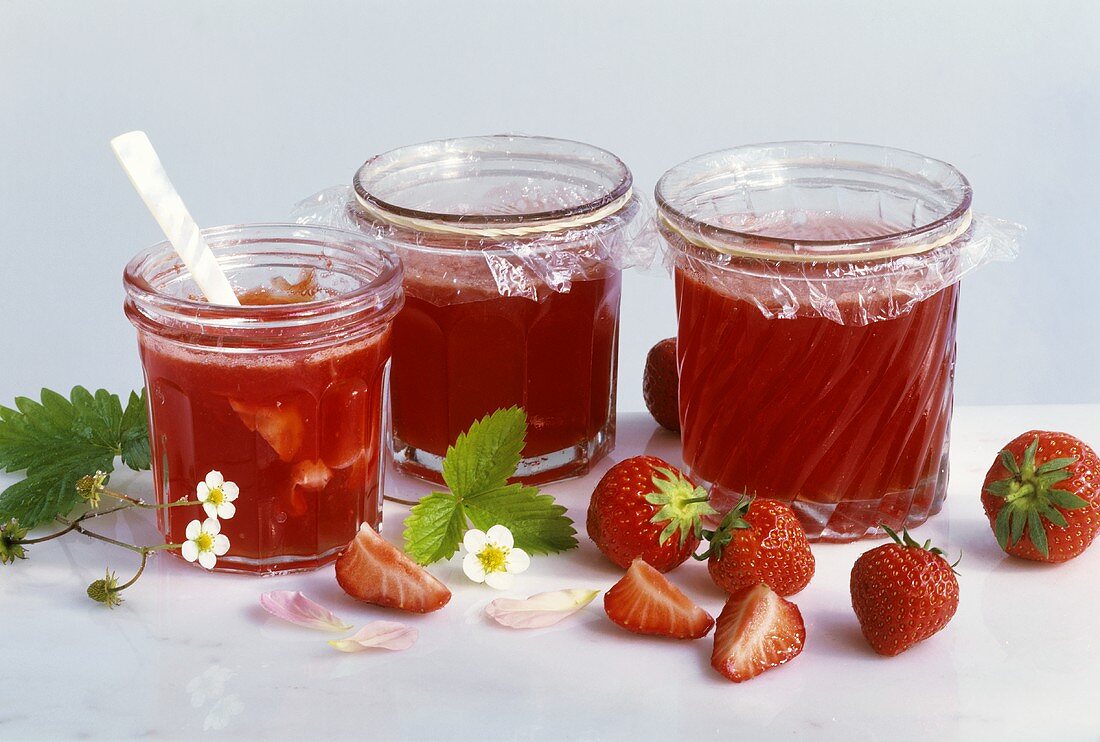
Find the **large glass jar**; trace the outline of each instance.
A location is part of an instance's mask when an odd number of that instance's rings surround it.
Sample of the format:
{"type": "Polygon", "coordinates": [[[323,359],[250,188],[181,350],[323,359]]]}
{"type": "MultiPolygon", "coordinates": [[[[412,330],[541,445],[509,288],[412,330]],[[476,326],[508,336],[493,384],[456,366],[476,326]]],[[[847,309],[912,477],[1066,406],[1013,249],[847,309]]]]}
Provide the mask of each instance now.
{"type": "MultiPolygon", "coordinates": [[[[381,514],[381,417],[385,371],[391,348],[391,322],[402,303],[400,261],[359,234],[330,228],[289,225],[250,225],[213,228],[203,233],[243,304],[238,308],[207,303],[169,244],[161,243],[135,257],[125,269],[126,314],[136,327],[148,394],[154,480],[159,503],[195,497],[197,485],[213,470],[239,487],[234,516],[220,523],[232,546],[217,562],[216,569],[268,573],[314,568],[335,559],[363,522],[378,527],[381,514]]],[[[206,517],[197,506],[158,510],[158,525],[168,542],[181,543],[189,521],[206,517]]]]}
{"type": "Polygon", "coordinates": [[[443,140],[399,148],[368,160],[354,177],[354,196],[346,214],[362,229],[380,236],[395,249],[405,265],[406,303],[394,322],[391,382],[393,452],[400,470],[437,482],[446,450],[473,421],[500,408],[518,405],[527,411],[528,433],[517,478],[527,482],[547,482],[581,474],[615,445],[615,386],[623,256],[629,241],[625,231],[638,211],[629,169],[613,154],[585,144],[542,137],[496,136],[443,140]]]}
{"type": "Polygon", "coordinates": [[[676,287],[683,461],[694,476],[712,487],[712,500],[724,510],[744,494],[791,502],[812,539],[849,540],[878,532],[881,526],[914,527],[939,510],[946,494],[959,277],[997,251],[996,229],[971,215],[971,186],[955,167],[917,154],[875,146],[821,142],[795,142],[735,148],[691,159],[664,174],[656,189],[661,231],[669,246],[676,287]]]}

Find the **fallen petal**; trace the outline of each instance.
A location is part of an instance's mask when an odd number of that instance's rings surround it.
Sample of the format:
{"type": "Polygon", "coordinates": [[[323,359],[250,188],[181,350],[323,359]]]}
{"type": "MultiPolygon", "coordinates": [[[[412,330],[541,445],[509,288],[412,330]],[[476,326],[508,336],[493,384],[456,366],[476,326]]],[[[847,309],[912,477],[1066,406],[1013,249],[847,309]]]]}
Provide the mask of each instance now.
{"type": "Polygon", "coordinates": [[[549,627],[572,615],[586,606],[599,594],[599,590],[571,589],[536,594],[524,600],[504,598],[493,600],[486,608],[486,613],[500,624],[513,628],[525,629],[549,627]]]}
{"type": "Polygon", "coordinates": [[[306,597],[303,593],[295,591],[272,591],[264,593],[260,596],[261,606],[273,615],[291,623],[309,628],[327,631],[345,631],[351,629],[351,625],[343,622],[327,609],[306,597]]]}
{"type": "Polygon", "coordinates": [[[347,639],[329,641],[328,643],[338,650],[345,652],[358,652],[373,648],[387,649],[397,651],[407,649],[413,645],[418,639],[418,630],[399,623],[384,621],[376,621],[366,625],[355,634],[347,639]]]}

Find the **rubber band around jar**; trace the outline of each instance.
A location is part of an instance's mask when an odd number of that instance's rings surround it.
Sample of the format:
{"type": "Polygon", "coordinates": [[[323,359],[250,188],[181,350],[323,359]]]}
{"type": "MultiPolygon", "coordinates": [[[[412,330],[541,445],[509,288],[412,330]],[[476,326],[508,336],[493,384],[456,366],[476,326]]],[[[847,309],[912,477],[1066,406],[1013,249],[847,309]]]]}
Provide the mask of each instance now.
{"type": "Polygon", "coordinates": [[[623,195],[600,209],[579,215],[571,219],[561,219],[509,228],[492,227],[484,224],[444,223],[431,219],[401,216],[387,211],[369,202],[356,191],[355,196],[360,206],[368,215],[388,224],[413,231],[495,238],[506,237],[517,237],[563,231],[589,226],[616,214],[629,204],[632,197],[632,189],[628,189],[623,195]]]}
{"type": "MultiPolygon", "coordinates": [[[[931,242],[901,245],[891,249],[873,253],[860,252],[856,253],[794,253],[779,255],[772,251],[755,250],[748,246],[735,247],[717,242],[699,233],[688,233],[672,222],[662,213],[661,220],[664,226],[692,245],[735,257],[744,257],[783,262],[835,262],[873,260],[901,257],[925,253],[947,245],[959,238],[970,228],[972,220],[972,212],[968,209],[959,219],[955,229],[950,233],[931,242]]],[[[778,238],[761,236],[762,239],[774,240],[778,238]]],[[[798,241],[790,241],[796,245],[798,241]]]]}

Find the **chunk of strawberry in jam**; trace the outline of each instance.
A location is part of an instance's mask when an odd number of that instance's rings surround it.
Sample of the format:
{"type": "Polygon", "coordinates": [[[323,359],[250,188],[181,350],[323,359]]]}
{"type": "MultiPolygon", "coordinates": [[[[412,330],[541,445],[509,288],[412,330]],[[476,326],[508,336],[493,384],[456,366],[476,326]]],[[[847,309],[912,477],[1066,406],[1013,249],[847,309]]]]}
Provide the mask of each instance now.
{"type": "Polygon", "coordinates": [[[300,412],[293,402],[278,401],[273,404],[258,404],[230,399],[229,403],[248,429],[259,434],[283,461],[289,462],[293,460],[302,447],[305,431],[305,426],[300,412]]]}
{"type": "Polygon", "coordinates": [[[334,472],[330,469],[320,460],[303,460],[294,465],[291,474],[294,482],[291,486],[287,503],[288,514],[298,517],[309,511],[311,500],[315,500],[332,479],[334,472]]]}
{"type": "Polygon", "coordinates": [[[377,426],[371,416],[378,416],[379,411],[372,403],[369,386],[362,379],[350,378],[329,384],[322,397],[320,406],[321,424],[321,456],[327,466],[337,469],[342,469],[350,466],[369,449],[374,445],[373,433],[377,426]]]}

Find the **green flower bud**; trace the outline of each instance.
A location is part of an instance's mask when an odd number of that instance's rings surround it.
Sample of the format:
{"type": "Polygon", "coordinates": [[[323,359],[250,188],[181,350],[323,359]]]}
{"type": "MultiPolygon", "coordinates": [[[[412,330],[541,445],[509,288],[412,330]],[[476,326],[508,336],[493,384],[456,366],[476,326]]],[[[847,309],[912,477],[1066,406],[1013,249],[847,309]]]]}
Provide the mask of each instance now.
{"type": "Polygon", "coordinates": [[[108,475],[102,471],[98,471],[93,475],[87,475],[80,478],[76,484],[76,489],[81,498],[92,508],[98,507],[100,500],[100,495],[104,488],[108,475]]]}
{"type": "Polygon", "coordinates": [[[94,581],[87,589],[87,593],[88,597],[97,602],[105,604],[109,609],[121,604],[123,600],[119,594],[117,577],[114,573],[107,571],[104,579],[94,581]]]}
{"type": "Polygon", "coordinates": [[[27,535],[28,529],[21,527],[17,520],[13,518],[8,522],[0,525],[0,564],[14,563],[16,559],[27,559],[25,550],[21,542],[27,535]]]}

